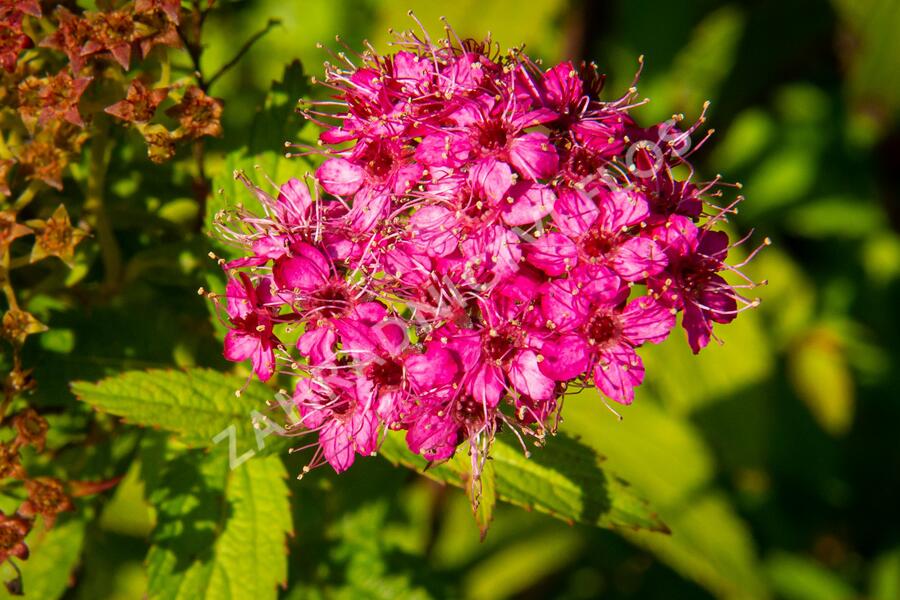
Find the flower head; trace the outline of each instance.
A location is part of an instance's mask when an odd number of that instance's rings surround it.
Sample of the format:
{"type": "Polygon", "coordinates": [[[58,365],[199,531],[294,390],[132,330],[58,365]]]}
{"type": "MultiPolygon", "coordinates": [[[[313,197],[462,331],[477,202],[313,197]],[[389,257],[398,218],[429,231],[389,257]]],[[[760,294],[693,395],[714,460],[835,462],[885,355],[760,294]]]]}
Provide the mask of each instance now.
{"type": "Polygon", "coordinates": [[[463,445],[471,452],[476,477],[500,427],[541,438],[554,430],[565,390],[591,384],[615,403],[630,404],[645,375],[640,348],[665,340],[680,314],[695,352],[710,340],[713,323],[726,323],[749,304],[720,273],[738,271],[724,262],[732,242],[716,227],[734,208],[715,208],[720,183],[676,179],[674,167],[684,164],[696,125],[682,129],[669,122],[644,129],[630,116],[637,92],[607,102],[599,99],[603,81],[595,66],[563,63],[545,70],[518,50],[499,55],[489,41],[459,40],[449,28],[447,39],[434,43],[410,32],[398,35],[399,52],[384,56],[370,49],[353,62],[340,53],[336,64],[327,64],[324,82],[334,99],[312,104],[303,112],[323,127],[317,147],[294,146],[302,154],[323,156],[311,186],[295,178],[267,193],[238,173],[262,207],[262,215],[239,208],[218,215],[219,237],[244,249],[239,259],[220,262],[228,273],[226,356],[234,361],[250,358],[260,379],[272,377],[276,362],[298,377],[292,401],[299,418],[289,435],[315,437],[297,449],[314,448],[311,467],[328,462],[337,472],[375,451],[385,430],[405,430],[408,447],[431,462],[447,459],[463,445]],[[276,333],[275,324],[300,330],[296,344],[285,344],[276,333]]]}

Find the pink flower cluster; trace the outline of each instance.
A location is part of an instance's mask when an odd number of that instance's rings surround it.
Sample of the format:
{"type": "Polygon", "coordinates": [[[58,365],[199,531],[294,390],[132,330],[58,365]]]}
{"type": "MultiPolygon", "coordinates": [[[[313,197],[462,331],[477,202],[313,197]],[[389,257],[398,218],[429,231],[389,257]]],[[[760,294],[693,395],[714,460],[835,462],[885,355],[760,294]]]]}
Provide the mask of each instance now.
{"type": "Polygon", "coordinates": [[[293,398],[301,423],[297,430],[315,435],[313,467],[326,460],[338,473],[377,449],[383,430],[405,430],[409,449],[431,461],[447,459],[463,444],[483,458],[500,426],[540,437],[553,430],[564,393],[591,384],[615,403],[630,404],[645,372],[638,349],[667,338],[679,314],[691,348],[697,353],[713,336],[713,323],[729,323],[741,309],[757,304],[740,293],[722,275],[723,270],[744,277],[724,260],[732,245],[726,233],[712,229],[734,209],[713,204],[723,186],[718,179],[698,184],[686,159],[691,135],[704,119],[682,132],[674,121],[642,129],[629,114],[637,91],[612,101],[599,100],[603,79],[592,65],[576,67],[568,61],[546,70],[517,51],[499,55],[490,44],[449,37],[436,43],[405,32],[395,42],[402,50],[387,56],[368,51],[353,64],[342,52],[340,66],[328,65],[324,85],[334,90],[333,100],[315,103],[304,113],[324,127],[316,153],[328,156],[315,173],[314,193],[305,182],[292,178],[271,196],[242,177],[262,204],[263,215],[241,210],[220,220],[221,236],[245,249],[244,257],[228,262],[226,359],[251,362],[258,378],[266,381],[277,371],[299,376],[293,398]],[[675,166],[690,174],[685,181],[674,178],[675,166]]]}

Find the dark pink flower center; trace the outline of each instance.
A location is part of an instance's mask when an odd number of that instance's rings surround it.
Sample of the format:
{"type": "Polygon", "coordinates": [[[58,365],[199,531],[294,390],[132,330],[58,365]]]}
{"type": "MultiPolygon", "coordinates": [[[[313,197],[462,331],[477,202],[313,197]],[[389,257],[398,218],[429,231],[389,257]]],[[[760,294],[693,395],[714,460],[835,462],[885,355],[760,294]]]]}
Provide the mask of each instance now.
{"type": "Polygon", "coordinates": [[[496,151],[505,148],[507,144],[507,132],[502,123],[498,121],[493,121],[487,123],[482,126],[478,140],[483,149],[487,151],[496,151]]]}
{"type": "Polygon", "coordinates": [[[484,420],[485,414],[485,410],[483,404],[477,400],[472,396],[467,394],[458,401],[456,409],[457,415],[459,420],[469,422],[479,422],[484,420]]]}
{"type": "Polygon", "coordinates": [[[403,381],[403,365],[398,361],[389,357],[377,361],[368,367],[366,375],[372,382],[381,387],[395,389],[400,387],[403,381]]]}
{"type": "Polygon", "coordinates": [[[394,166],[394,158],[390,150],[383,146],[377,144],[373,144],[359,157],[359,161],[364,163],[367,170],[375,179],[383,180],[389,176],[394,166]]]}
{"type": "Polygon", "coordinates": [[[593,314],[585,326],[584,330],[589,343],[594,346],[603,346],[618,338],[621,332],[621,324],[614,314],[607,309],[601,308],[593,314]]]}
{"type": "Polygon", "coordinates": [[[489,201],[473,195],[463,210],[463,214],[470,220],[476,221],[476,225],[480,223],[483,219],[491,213],[491,208],[489,201]]]}
{"type": "Polygon", "coordinates": [[[691,255],[675,262],[672,266],[683,294],[690,297],[697,297],[710,285],[710,281],[718,269],[718,263],[713,259],[697,255],[691,255]]]}
{"type": "Polygon", "coordinates": [[[318,290],[311,295],[311,301],[312,307],[320,309],[317,313],[321,316],[327,318],[339,316],[345,313],[350,308],[350,295],[346,287],[340,282],[335,284],[330,284],[318,290]]]}
{"type": "Polygon", "coordinates": [[[367,164],[368,170],[374,177],[381,179],[386,178],[390,173],[393,167],[394,162],[391,156],[386,153],[379,153],[372,158],[367,164]]]}
{"type": "Polygon", "coordinates": [[[599,258],[605,256],[616,247],[616,235],[603,230],[595,225],[583,236],[581,243],[581,247],[585,255],[594,258],[599,258]]]}
{"type": "Polygon", "coordinates": [[[498,365],[504,363],[512,358],[513,352],[517,346],[517,341],[515,335],[510,331],[500,331],[492,330],[483,336],[482,343],[482,351],[484,356],[490,361],[498,365]]]}
{"type": "Polygon", "coordinates": [[[572,174],[582,177],[587,177],[595,174],[599,167],[599,163],[593,154],[580,147],[574,147],[569,158],[569,168],[572,174]]]}
{"type": "Polygon", "coordinates": [[[334,416],[342,421],[345,421],[353,415],[356,404],[355,400],[342,391],[338,391],[338,397],[332,400],[326,400],[325,404],[331,411],[334,416]]]}

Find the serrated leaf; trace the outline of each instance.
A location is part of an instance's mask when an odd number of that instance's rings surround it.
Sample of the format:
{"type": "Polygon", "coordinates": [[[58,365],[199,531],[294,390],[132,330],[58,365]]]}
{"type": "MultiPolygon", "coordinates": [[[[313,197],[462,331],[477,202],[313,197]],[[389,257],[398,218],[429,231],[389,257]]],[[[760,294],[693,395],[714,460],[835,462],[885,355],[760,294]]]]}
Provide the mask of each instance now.
{"type": "MultiPolygon", "coordinates": [[[[530,458],[526,458],[521,449],[502,439],[496,439],[491,451],[498,498],[516,505],[546,513],[568,522],[579,522],[611,529],[643,529],[659,532],[669,531],[646,503],[634,493],[626,482],[601,468],[604,459],[591,449],[569,436],[560,435],[550,440],[546,447],[534,452],[530,458]]],[[[429,478],[461,487],[465,485],[469,476],[468,458],[461,452],[448,461],[428,468],[425,459],[408,451],[401,435],[390,432],[378,452],[395,464],[402,464],[420,471],[429,478]]]]}
{"type": "MultiPolygon", "coordinates": [[[[61,597],[69,586],[72,572],[78,564],[84,540],[85,522],[77,517],[60,521],[50,530],[45,527],[42,519],[26,539],[31,555],[28,560],[18,562],[21,570],[24,595],[18,597],[31,598],[38,600],[54,600],[61,597]]],[[[5,586],[0,586],[0,598],[12,598],[5,586]]],[[[4,581],[10,579],[9,570],[4,568],[3,573],[4,581]]]]}
{"type": "MultiPolygon", "coordinates": [[[[220,210],[241,203],[253,210],[258,209],[258,203],[253,195],[245,189],[243,184],[234,180],[235,171],[244,171],[251,180],[273,193],[261,174],[280,184],[292,177],[299,177],[309,169],[310,164],[303,159],[289,159],[285,157],[285,141],[296,141],[306,122],[296,111],[297,102],[308,93],[309,85],[300,62],[296,60],[286,66],[281,80],[274,82],[262,106],[254,117],[248,145],[227,155],[224,162],[216,171],[212,180],[212,194],[207,204],[204,224],[207,232],[214,232],[213,219],[220,210]]],[[[220,245],[219,250],[230,256],[228,247],[220,245]]]]}
{"type": "Polygon", "coordinates": [[[231,471],[223,452],[217,452],[205,457],[194,451],[183,451],[167,457],[166,468],[148,497],[159,513],[158,524],[151,538],[152,545],[147,557],[148,597],[155,600],[212,598],[219,600],[250,598],[261,600],[277,598],[277,586],[286,584],[287,572],[286,536],[292,533],[285,468],[278,457],[258,457],[231,471]]]}
{"type": "Polygon", "coordinates": [[[329,587],[317,590],[328,598],[352,600],[359,598],[390,600],[396,598],[423,600],[433,597],[422,587],[422,582],[417,580],[414,572],[399,568],[397,549],[388,542],[384,534],[391,508],[391,500],[384,498],[364,500],[357,506],[343,513],[329,529],[328,534],[335,542],[329,553],[329,566],[342,566],[343,578],[342,585],[334,588],[329,587]]]}
{"type": "Polygon", "coordinates": [[[296,112],[297,102],[309,92],[309,86],[300,61],[295,60],[285,66],[281,80],[273,82],[262,109],[254,116],[248,148],[250,154],[257,154],[283,147],[285,141],[294,141],[306,121],[296,112]]]}
{"type": "Polygon", "coordinates": [[[98,410],[122,417],[126,422],[147,427],[156,427],[178,434],[181,442],[193,447],[209,447],[219,443],[227,448],[231,443],[229,428],[234,427],[235,455],[242,455],[246,452],[274,452],[283,447],[283,440],[274,434],[261,440],[264,446],[260,449],[253,423],[254,411],[264,410],[267,402],[274,397],[273,391],[258,382],[251,382],[238,398],[234,392],[246,384],[243,378],[195,367],[186,371],[164,370],[132,371],[94,383],[76,382],[72,383],[72,391],[80,399],[98,410]]]}

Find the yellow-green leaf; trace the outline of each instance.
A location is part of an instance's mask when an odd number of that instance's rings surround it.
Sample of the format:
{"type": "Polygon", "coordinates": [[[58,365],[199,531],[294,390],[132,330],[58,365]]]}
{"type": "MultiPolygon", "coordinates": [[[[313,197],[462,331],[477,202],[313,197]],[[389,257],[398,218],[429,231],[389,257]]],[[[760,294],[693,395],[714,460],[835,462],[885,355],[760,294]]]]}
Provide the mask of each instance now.
{"type": "MultiPolygon", "coordinates": [[[[656,532],[667,532],[666,526],[626,482],[605,470],[602,458],[590,448],[569,436],[561,435],[549,441],[547,447],[536,450],[528,459],[519,447],[502,438],[496,439],[491,450],[497,498],[525,508],[547,513],[570,523],[579,522],[606,528],[634,530],[644,529],[656,532]]],[[[419,470],[432,479],[461,487],[465,486],[469,476],[468,458],[462,451],[446,462],[428,468],[427,462],[407,449],[401,434],[390,432],[380,448],[380,453],[393,463],[400,464],[419,470]]]]}

